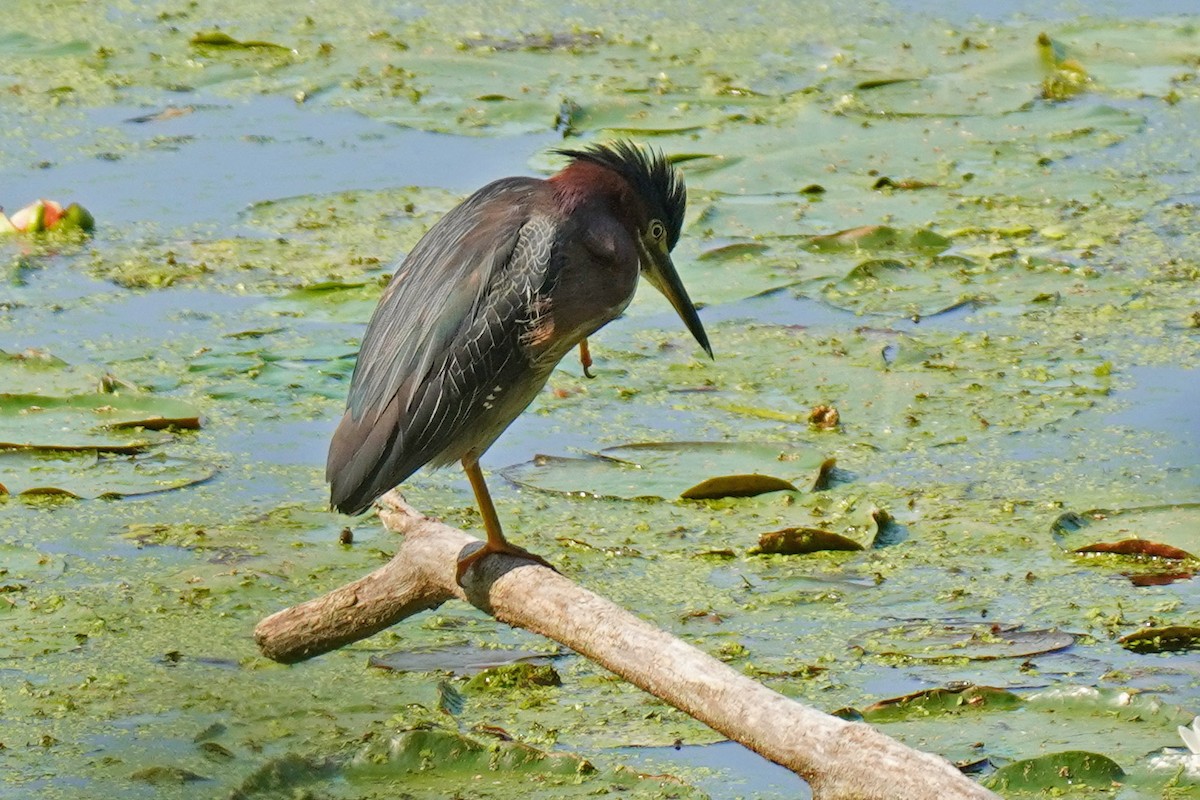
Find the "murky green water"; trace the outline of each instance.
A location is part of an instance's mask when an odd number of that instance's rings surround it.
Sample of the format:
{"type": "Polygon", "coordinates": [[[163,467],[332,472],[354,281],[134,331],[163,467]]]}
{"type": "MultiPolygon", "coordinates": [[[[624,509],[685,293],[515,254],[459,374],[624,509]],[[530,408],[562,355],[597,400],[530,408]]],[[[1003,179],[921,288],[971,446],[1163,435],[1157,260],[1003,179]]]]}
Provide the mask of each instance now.
{"type": "MultiPolygon", "coordinates": [[[[708,730],[572,655],[551,660],[563,683],[485,692],[428,665],[480,650],[554,652],[552,645],[454,605],[307,664],[283,668],[258,657],[249,633],[260,617],[354,579],[384,561],[397,545],[372,516],[352,521],[328,512],[321,468],[363,326],[395,259],[466,192],[501,175],[552,171],[557,144],[626,135],[686,158],[690,213],[675,260],[703,312],[718,359],[703,359],[662,299],[648,292],[593,341],[596,381],[569,363],[484,459],[507,531],[570,575],[786,694],[829,711],[852,707],[899,739],[989,772],[1010,762],[1070,749],[1103,753],[1125,769],[1118,798],[1189,796],[1199,778],[1178,772],[1179,726],[1200,707],[1200,668],[1187,640],[1147,653],[1119,641],[1140,629],[1198,626],[1196,562],[1070,553],[1089,532],[1148,540],[1200,555],[1193,506],[1200,501],[1200,301],[1196,213],[1200,32],[1182,4],[890,4],[697,7],[675,2],[628,12],[584,3],[499,18],[490,3],[420,7],[365,1],[259,10],[231,3],[64,2],[19,3],[0,33],[0,202],[10,213],[38,196],[86,205],[98,220],[92,240],[0,238],[0,346],[1,355],[0,441],[34,446],[1,451],[0,590],[0,797],[568,797],[793,797],[805,789],[715,738],[708,730]],[[540,453],[578,459],[603,448],[662,440],[763,443],[700,471],[761,472],[792,481],[800,490],[718,501],[620,500],[624,479],[585,461],[528,464],[540,453]],[[820,527],[865,545],[859,552],[753,556],[761,534],[789,527],[820,527]],[[140,402],[181,403],[201,415],[201,427],[164,432],[99,426],[140,402]],[[871,703],[959,682],[1007,690],[971,701],[937,695],[871,709],[871,703]],[[281,46],[213,47],[193,39],[217,27],[237,40],[281,46]],[[411,653],[421,655],[406,671],[369,666],[371,657],[411,653]],[[811,465],[835,457],[836,480],[813,492],[811,465]],[[806,422],[818,403],[839,409],[833,431],[806,422]],[[1064,537],[1053,526],[1067,511],[1093,523],[1064,537]],[[491,727],[557,758],[498,744],[491,727]],[[50,486],[91,500],[17,493],[50,486]],[[746,464],[745,452],[802,454],[746,464]],[[882,508],[895,522],[883,533],[871,515],[882,508]]],[[[470,529],[478,524],[464,480],[451,471],[416,476],[405,489],[416,506],[470,529]]],[[[655,478],[656,492],[697,466],[690,460],[655,478]]]]}

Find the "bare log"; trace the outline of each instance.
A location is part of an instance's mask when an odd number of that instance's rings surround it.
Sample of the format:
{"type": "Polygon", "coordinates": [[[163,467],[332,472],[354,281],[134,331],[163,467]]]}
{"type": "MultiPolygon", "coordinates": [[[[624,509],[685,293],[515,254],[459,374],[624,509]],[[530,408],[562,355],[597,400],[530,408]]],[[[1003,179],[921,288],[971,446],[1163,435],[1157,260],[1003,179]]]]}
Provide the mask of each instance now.
{"type": "Polygon", "coordinates": [[[549,569],[516,557],[492,556],[481,561],[465,575],[465,588],[456,584],[455,569],[460,555],[482,542],[468,534],[420,514],[393,491],[380,499],[380,516],[387,527],[406,536],[392,561],[368,575],[322,597],[271,615],[259,623],[254,633],[262,653],[277,661],[293,664],[373,634],[416,613],[458,597],[504,622],[530,630],[562,644],[807,780],[817,800],[963,800],[998,797],[961,774],[944,759],[906,747],[868,725],[848,722],[792,701],[549,569]]]}

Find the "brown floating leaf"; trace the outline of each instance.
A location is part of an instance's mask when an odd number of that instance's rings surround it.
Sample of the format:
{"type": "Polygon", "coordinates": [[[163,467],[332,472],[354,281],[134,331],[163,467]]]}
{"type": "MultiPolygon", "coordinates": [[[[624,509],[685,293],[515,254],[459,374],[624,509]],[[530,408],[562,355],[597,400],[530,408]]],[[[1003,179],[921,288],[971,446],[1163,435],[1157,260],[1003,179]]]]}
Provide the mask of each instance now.
{"type": "Polygon", "coordinates": [[[1200,626],[1188,625],[1176,625],[1172,626],[1143,628],[1121,637],[1118,641],[1124,648],[1137,652],[1170,652],[1200,649],[1200,626]]]}
{"type": "Polygon", "coordinates": [[[886,176],[882,176],[872,186],[873,189],[878,190],[885,188],[903,190],[916,190],[928,188],[936,188],[938,184],[910,178],[896,181],[886,176]]]}
{"type": "Polygon", "coordinates": [[[926,661],[937,661],[943,659],[966,659],[980,661],[1010,658],[1020,658],[1052,652],[1071,646],[1074,642],[1074,635],[1054,629],[1026,631],[1016,625],[1003,623],[949,623],[930,620],[926,622],[912,622],[877,630],[858,638],[855,643],[868,654],[901,656],[926,661]]]}
{"type": "Polygon", "coordinates": [[[877,549],[898,544],[906,539],[908,535],[907,527],[897,522],[890,513],[883,509],[876,509],[871,512],[872,518],[878,528],[872,542],[872,547],[877,549]]]}
{"type": "Polygon", "coordinates": [[[138,124],[165,121],[189,115],[196,111],[196,107],[191,105],[185,106],[168,106],[157,112],[137,116],[127,119],[126,122],[138,124]]]}
{"type": "Polygon", "coordinates": [[[832,487],[836,479],[836,459],[831,457],[821,463],[818,474],[812,486],[812,491],[825,491],[832,487]]]}
{"type": "Polygon", "coordinates": [[[238,40],[228,34],[218,30],[198,32],[191,37],[189,44],[202,47],[257,50],[255,49],[289,51],[291,49],[273,42],[258,40],[238,40]]]}
{"type": "Polygon", "coordinates": [[[1184,560],[1190,558],[1191,554],[1184,550],[1161,543],[1143,539],[1130,538],[1121,541],[1108,543],[1099,542],[1076,548],[1073,552],[1080,553],[1110,553],[1124,555],[1141,555],[1176,560],[1184,560]]]}
{"type": "MultiPolygon", "coordinates": [[[[1069,511],[1059,516],[1052,525],[1051,532],[1060,545],[1070,552],[1148,557],[1169,562],[1200,561],[1200,503],[1174,503],[1161,505],[1118,509],[1097,508],[1079,512],[1069,511]]],[[[1097,558],[1096,563],[1118,563],[1122,569],[1128,568],[1131,562],[1097,558]]],[[[1156,561],[1142,561],[1143,568],[1157,570],[1156,561]]]]}
{"type": "Polygon", "coordinates": [[[759,474],[737,474],[711,477],[682,492],[680,497],[686,499],[715,499],[729,497],[749,497],[776,491],[798,491],[797,487],[786,480],[772,476],[759,474]]]}
{"type": "Polygon", "coordinates": [[[865,549],[858,542],[836,533],[820,529],[803,527],[799,528],[792,527],[766,533],[760,536],[759,545],[751,550],[751,554],[777,554],[788,555],[805,554],[822,551],[855,551],[865,549]]]}
{"type": "Polygon", "coordinates": [[[1163,586],[1180,581],[1190,580],[1197,574],[1192,571],[1170,571],[1166,572],[1125,573],[1131,584],[1138,587],[1163,586]]]}

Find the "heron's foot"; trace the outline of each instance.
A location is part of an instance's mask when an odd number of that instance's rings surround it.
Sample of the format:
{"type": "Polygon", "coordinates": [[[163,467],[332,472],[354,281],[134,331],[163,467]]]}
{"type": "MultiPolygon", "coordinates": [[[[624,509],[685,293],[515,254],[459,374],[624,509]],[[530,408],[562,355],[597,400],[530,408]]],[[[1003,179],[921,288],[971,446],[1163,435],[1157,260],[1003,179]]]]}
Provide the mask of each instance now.
{"type": "Polygon", "coordinates": [[[456,581],[461,587],[464,575],[479,559],[491,554],[505,554],[521,559],[529,560],[546,567],[556,572],[557,570],[552,564],[543,558],[525,549],[510,543],[505,539],[495,543],[489,538],[483,546],[457,560],[456,581]]]}
{"type": "Polygon", "coordinates": [[[596,376],[589,371],[594,362],[591,357],[587,339],[585,337],[580,343],[580,359],[583,373],[586,378],[591,379],[596,376]]]}

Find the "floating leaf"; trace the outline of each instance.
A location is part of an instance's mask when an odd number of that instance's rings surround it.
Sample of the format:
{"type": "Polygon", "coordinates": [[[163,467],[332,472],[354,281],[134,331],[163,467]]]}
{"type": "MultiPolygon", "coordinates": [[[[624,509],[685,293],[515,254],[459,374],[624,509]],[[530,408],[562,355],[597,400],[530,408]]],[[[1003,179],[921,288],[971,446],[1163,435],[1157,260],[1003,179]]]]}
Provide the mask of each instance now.
{"type": "Polygon", "coordinates": [[[136,771],[129,776],[133,780],[156,786],[180,785],[193,782],[209,780],[207,778],[184,768],[158,765],[144,768],[136,771]]]}
{"type": "Polygon", "coordinates": [[[826,284],[820,295],[831,305],[861,313],[887,313],[919,318],[932,317],[967,304],[981,305],[987,302],[987,297],[974,282],[969,272],[937,261],[921,260],[910,262],[889,258],[863,261],[856,265],[840,280],[826,284]]]}
{"type": "Polygon", "coordinates": [[[0,350],[0,386],[10,390],[19,389],[22,394],[47,395],[61,395],[96,392],[100,389],[103,377],[102,370],[84,368],[72,365],[48,352],[39,350],[30,350],[20,353],[10,353],[0,350]]]}
{"type": "MultiPolygon", "coordinates": [[[[1079,512],[1068,512],[1059,516],[1052,525],[1052,535],[1062,546],[1074,552],[1148,557],[1179,561],[1200,559],[1200,502],[1119,509],[1095,509],[1079,512]]],[[[1127,560],[1122,560],[1121,567],[1128,568],[1127,560]]]]}
{"type": "Polygon", "coordinates": [[[344,771],[345,777],[358,785],[364,776],[386,772],[390,774],[421,773],[425,776],[434,771],[454,775],[473,776],[481,773],[495,775],[511,770],[539,772],[555,775],[580,776],[595,772],[595,768],[585,760],[573,754],[542,751],[521,743],[501,740],[485,744],[455,732],[434,728],[407,731],[378,744],[359,754],[344,771]]]}
{"type": "Polygon", "coordinates": [[[788,481],[768,475],[754,474],[741,474],[712,477],[680,493],[680,497],[687,499],[716,499],[726,497],[749,497],[776,491],[799,491],[796,487],[788,481]]]}
{"type": "Polygon", "coordinates": [[[218,30],[197,32],[188,42],[194,46],[215,48],[246,49],[250,50],[259,49],[278,50],[290,52],[289,48],[272,42],[257,40],[238,40],[226,33],[218,30]]]}
{"type": "Polygon", "coordinates": [[[701,261],[726,261],[747,256],[758,255],[767,251],[769,247],[764,243],[743,241],[739,242],[735,241],[707,249],[701,252],[696,258],[701,261]]]}
{"type": "Polygon", "coordinates": [[[812,476],[820,468],[821,458],[816,453],[799,451],[786,446],[763,443],[735,442],[667,442],[632,444],[609,448],[584,458],[538,456],[532,461],[507,468],[503,472],[506,478],[520,485],[552,492],[624,499],[651,497],[666,499],[678,498],[716,475],[728,486],[775,487],[764,490],[775,491],[812,482],[812,478],[791,482],[768,473],[812,476]],[[731,481],[734,475],[753,477],[731,481]]]}
{"type": "Polygon", "coordinates": [[[177,489],[207,481],[217,473],[214,467],[195,460],[170,457],[162,454],[144,455],[120,455],[80,449],[62,451],[0,450],[0,484],[13,494],[30,495],[59,495],[84,499],[115,498],[150,494],[177,489]]]}
{"type": "Polygon", "coordinates": [[[372,656],[368,660],[368,666],[398,672],[450,672],[459,676],[472,676],[482,671],[506,665],[525,663],[544,665],[561,656],[562,652],[542,652],[518,649],[487,649],[468,644],[458,644],[429,649],[413,649],[372,656]]]}
{"type": "Polygon", "coordinates": [[[876,523],[877,529],[871,545],[875,549],[896,545],[908,539],[908,531],[907,527],[897,522],[890,513],[882,509],[876,509],[871,512],[872,519],[876,523]]]}
{"type": "Polygon", "coordinates": [[[503,692],[541,687],[561,686],[562,682],[558,672],[550,664],[535,664],[524,661],[484,669],[468,681],[465,688],[469,691],[494,691],[503,692]]]}
{"type": "Polygon", "coordinates": [[[863,709],[861,714],[865,720],[876,724],[896,721],[915,716],[923,716],[932,714],[968,710],[988,711],[1013,709],[1023,705],[1020,697],[1006,690],[992,687],[972,685],[960,688],[934,688],[876,702],[863,709]]]}
{"type": "Polygon", "coordinates": [[[857,639],[857,645],[867,652],[878,655],[897,655],[920,660],[965,659],[981,661],[1010,658],[1020,658],[1065,649],[1075,642],[1071,634],[1055,630],[1022,631],[1018,625],[997,623],[989,624],[965,624],[930,622],[911,623],[880,629],[857,639]]]}
{"type": "Polygon", "coordinates": [[[926,229],[920,229],[913,231],[902,231],[886,225],[866,225],[829,234],[814,235],[808,238],[808,243],[812,249],[823,252],[835,251],[886,250],[898,249],[943,251],[950,246],[951,240],[926,229]]]}
{"type": "Polygon", "coordinates": [[[0,394],[0,447],[57,450],[98,450],[112,452],[133,452],[165,439],[153,433],[168,428],[195,429],[201,426],[200,414],[194,407],[177,400],[152,395],[122,392],[57,396],[22,394],[0,394]]]}
{"type": "Polygon", "coordinates": [[[794,527],[761,534],[758,546],[749,551],[753,554],[774,554],[789,555],[806,554],[823,551],[855,551],[864,549],[861,544],[842,535],[821,529],[804,527],[794,527]]]}
{"type": "Polygon", "coordinates": [[[1073,787],[1086,786],[1108,789],[1125,777],[1125,771],[1112,759],[1101,754],[1082,751],[1066,751],[1024,760],[1003,766],[985,780],[985,785],[999,791],[1036,791],[1067,790],[1073,787]]]}
{"type": "Polygon", "coordinates": [[[1200,625],[1172,625],[1168,626],[1143,628],[1120,637],[1117,642],[1130,651],[1142,653],[1178,652],[1184,651],[1200,650],[1200,625]]]}

